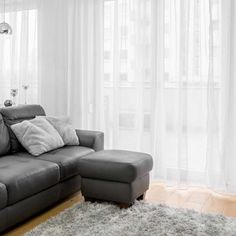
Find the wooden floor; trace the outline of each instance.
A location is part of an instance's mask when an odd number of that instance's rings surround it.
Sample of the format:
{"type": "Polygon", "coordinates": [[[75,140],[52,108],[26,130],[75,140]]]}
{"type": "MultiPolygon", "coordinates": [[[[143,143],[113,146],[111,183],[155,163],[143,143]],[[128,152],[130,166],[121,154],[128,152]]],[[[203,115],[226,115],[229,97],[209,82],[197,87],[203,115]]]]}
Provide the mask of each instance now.
{"type": "MultiPolygon", "coordinates": [[[[182,189],[175,187],[169,187],[162,183],[154,183],[150,185],[150,188],[146,195],[145,201],[150,202],[161,203],[166,204],[173,207],[178,207],[189,208],[194,209],[201,212],[210,213],[217,213],[232,217],[236,217],[236,197],[216,193],[204,188],[190,187],[186,189],[182,189]]],[[[46,212],[39,215],[33,218],[25,223],[14,229],[5,234],[9,236],[19,236],[25,233],[33,228],[39,224],[56,215],[65,209],[72,206],[76,203],[83,201],[83,198],[80,193],[78,193],[67,199],[65,201],[46,212]]]]}

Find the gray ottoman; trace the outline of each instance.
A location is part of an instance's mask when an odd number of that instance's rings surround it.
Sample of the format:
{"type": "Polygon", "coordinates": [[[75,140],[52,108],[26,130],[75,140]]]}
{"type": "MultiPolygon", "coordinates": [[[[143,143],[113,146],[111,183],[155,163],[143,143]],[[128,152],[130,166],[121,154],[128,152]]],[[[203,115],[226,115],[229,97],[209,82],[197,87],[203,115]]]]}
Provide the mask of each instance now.
{"type": "Polygon", "coordinates": [[[135,199],[140,199],[149,187],[149,173],[153,166],[153,162],[152,158],[149,154],[143,153],[119,150],[106,150],[102,151],[96,152],[83,157],[79,161],[79,172],[82,178],[82,185],[81,187],[82,193],[86,200],[97,199],[99,200],[112,201],[124,204],[128,206],[132,204],[135,199]]]}

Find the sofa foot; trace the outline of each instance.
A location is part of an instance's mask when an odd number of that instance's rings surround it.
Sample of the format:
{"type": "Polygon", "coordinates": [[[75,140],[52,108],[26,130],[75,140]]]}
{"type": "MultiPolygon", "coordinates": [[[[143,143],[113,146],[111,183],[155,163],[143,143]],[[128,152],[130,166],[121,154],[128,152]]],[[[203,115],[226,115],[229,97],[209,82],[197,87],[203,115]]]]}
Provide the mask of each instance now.
{"type": "Polygon", "coordinates": [[[133,203],[120,203],[118,204],[120,208],[121,209],[127,209],[133,205],[133,203]]]}
{"type": "Polygon", "coordinates": [[[145,191],[142,195],[137,198],[138,201],[143,200],[145,199],[146,193],[145,191]]]}

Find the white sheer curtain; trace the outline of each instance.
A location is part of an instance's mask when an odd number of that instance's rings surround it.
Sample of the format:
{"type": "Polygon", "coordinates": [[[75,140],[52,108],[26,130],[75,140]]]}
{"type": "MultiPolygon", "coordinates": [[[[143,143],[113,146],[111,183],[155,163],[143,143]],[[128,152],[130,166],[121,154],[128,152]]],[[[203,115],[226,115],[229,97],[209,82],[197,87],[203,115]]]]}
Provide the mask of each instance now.
{"type": "Polygon", "coordinates": [[[232,86],[235,79],[235,41],[234,25],[235,1],[203,0],[114,0],[105,2],[104,17],[104,69],[105,127],[107,146],[149,152],[154,156],[154,166],[153,177],[182,185],[188,184],[206,185],[216,189],[235,191],[235,179],[233,175],[236,169],[234,157],[236,153],[234,149],[235,133],[232,129],[235,125],[236,120],[232,113],[235,90],[232,86]],[[232,92],[229,99],[225,99],[229,94],[228,87],[232,92]],[[225,34],[223,30],[227,30],[227,39],[225,34]],[[224,40],[228,40],[226,44],[224,40]]]}
{"type": "Polygon", "coordinates": [[[224,80],[223,87],[223,99],[222,106],[224,107],[223,118],[224,116],[223,135],[223,151],[222,155],[223,163],[222,161],[226,184],[226,188],[230,191],[236,193],[236,180],[235,176],[236,170],[236,109],[236,46],[236,1],[232,0],[227,0],[222,2],[222,59],[221,63],[222,69],[222,80],[224,80]]]}
{"type": "MultiPolygon", "coordinates": [[[[6,3],[6,21],[13,27],[13,34],[9,36],[5,35],[0,35],[0,104],[3,104],[6,99],[12,99],[10,93],[11,89],[18,89],[18,94],[16,98],[16,103],[37,103],[37,83],[38,79],[37,74],[37,13],[35,1],[24,0],[20,1],[12,0],[8,0],[6,3]],[[27,93],[27,98],[23,87],[24,85],[29,86],[27,93]]],[[[3,1],[1,1],[0,10],[0,21],[3,21],[3,1]]]]}
{"type": "Polygon", "coordinates": [[[101,112],[101,93],[103,42],[103,0],[49,0],[41,0],[39,3],[38,23],[39,39],[39,76],[40,102],[46,110],[48,114],[55,115],[69,115],[77,127],[82,127],[88,129],[100,128],[101,112]]]}
{"type": "MultiPolygon", "coordinates": [[[[6,21],[13,27],[13,34],[9,36],[4,35],[0,35],[0,56],[1,60],[0,71],[0,106],[6,99],[10,99],[10,89],[18,89],[17,104],[25,103],[25,94],[22,85],[30,85],[27,94],[27,103],[42,103],[48,114],[55,115],[67,115],[71,116],[75,126],[89,129],[100,128],[102,116],[101,96],[103,73],[102,75],[103,61],[103,0],[6,0],[6,21]]],[[[0,12],[1,19],[3,19],[3,12],[0,12]]]]}

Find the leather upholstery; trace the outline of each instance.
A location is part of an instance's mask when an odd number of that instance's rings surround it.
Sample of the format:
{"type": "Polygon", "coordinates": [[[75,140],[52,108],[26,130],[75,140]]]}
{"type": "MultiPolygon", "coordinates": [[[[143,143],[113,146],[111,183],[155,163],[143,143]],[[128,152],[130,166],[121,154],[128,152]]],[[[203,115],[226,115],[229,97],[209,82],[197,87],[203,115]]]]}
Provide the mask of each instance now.
{"type": "MultiPolygon", "coordinates": [[[[60,188],[58,184],[50,188],[36,194],[21,201],[16,203],[16,204],[8,206],[7,208],[3,209],[3,212],[5,209],[5,215],[7,216],[7,220],[4,226],[3,226],[5,229],[16,224],[16,223],[21,222],[26,219],[28,218],[37,212],[39,212],[46,208],[55,203],[59,200],[60,194],[60,188]]],[[[17,234],[20,235],[22,234],[17,234]]]]}
{"type": "Polygon", "coordinates": [[[29,120],[34,118],[37,116],[44,116],[45,112],[43,108],[39,105],[20,105],[18,106],[8,107],[0,109],[0,112],[2,115],[5,123],[8,128],[8,131],[10,136],[11,152],[14,153],[24,149],[23,148],[17,139],[10,127],[12,125],[20,122],[24,120],[29,120]]]}
{"type": "Polygon", "coordinates": [[[7,206],[7,190],[5,185],[1,183],[0,184],[0,209],[6,206],[7,206]]]}
{"type": "Polygon", "coordinates": [[[10,151],[10,140],[8,130],[3,120],[3,118],[1,114],[0,115],[0,156],[8,154],[10,151]]]}
{"type": "Polygon", "coordinates": [[[81,188],[81,176],[77,175],[73,177],[71,177],[71,178],[64,181],[60,183],[59,182],[60,192],[60,197],[61,199],[65,198],[69,195],[79,191],[81,188]]]}
{"type": "Polygon", "coordinates": [[[59,168],[57,164],[41,160],[34,158],[25,157],[21,156],[10,155],[0,158],[0,182],[6,186],[8,193],[8,205],[13,204],[23,199],[33,195],[37,193],[58,183],[60,179],[60,173],[59,168]]]}
{"type": "Polygon", "coordinates": [[[36,158],[25,152],[17,140],[10,128],[11,125],[27,119],[32,119],[36,116],[42,116],[46,114],[40,105],[23,105],[0,109],[0,155],[5,155],[0,158],[0,233],[12,226],[24,220],[54,204],[58,201],[80,190],[81,184],[81,178],[79,175],[78,162],[82,156],[89,154],[95,151],[102,150],[104,146],[104,136],[103,132],[76,130],[80,140],[80,146],[69,146],[49,152],[36,158]],[[13,155],[8,154],[9,151],[18,152],[13,155]],[[2,116],[5,124],[2,122],[2,116]]]}
{"type": "Polygon", "coordinates": [[[137,179],[131,183],[126,183],[110,181],[94,179],[84,178],[82,178],[82,185],[81,187],[83,196],[88,197],[86,198],[91,198],[103,200],[129,204],[139,197],[148,190],[149,184],[149,174],[147,174],[137,179]]]}
{"type": "Polygon", "coordinates": [[[32,216],[38,213],[59,201],[80,190],[81,183],[80,180],[80,176],[75,176],[61,183],[55,185],[49,188],[23,200],[13,205],[7,207],[1,210],[0,211],[0,232],[1,232],[18,223],[23,221],[32,216]]]}
{"type": "MultiPolygon", "coordinates": [[[[61,181],[67,179],[71,177],[79,174],[78,166],[78,162],[81,157],[94,152],[94,150],[90,148],[79,146],[65,146],[65,147],[48,152],[37,157],[37,159],[39,159],[55,163],[60,167],[60,179],[61,181]]],[[[15,155],[20,156],[27,156],[31,157],[31,155],[26,153],[18,153],[15,155]]]]}
{"type": "Polygon", "coordinates": [[[148,154],[136,152],[127,151],[119,150],[103,150],[105,151],[96,152],[92,154],[82,157],[79,161],[79,172],[82,177],[90,178],[95,179],[115,181],[129,183],[133,181],[138,177],[144,176],[146,174],[152,169],[153,165],[152,157],[148,154]]]}
{"type": "Polygon", "coordinates": [[[60,169],[60,179],[61,181],[67,179],[71,177],[79,174],[78,162],[81,157],[94,152],[94,150],[90,148],[78,146],[65,146],[65,147],[51,151],[51,152],[39,156],[39,159],[45,160],[56,163],[59,165],[60,169]]]}
{"type": "Polygon", "coordinates": [[[5,209],[0,210],[0,232],[2,232],[5,228],[6,230],[7,224],[7,208],[3,208],[5,209]]]}
{"type": "Polygon", "coordinates": [[[76,132],[79,138],[80,144],[80,146],[83,146],[88,147],[94,149],[95,151],[99,151],[104,149],[104,133],[99,131],[95,131],[81,130],[76,130],[76,132]]]}

